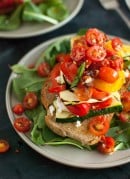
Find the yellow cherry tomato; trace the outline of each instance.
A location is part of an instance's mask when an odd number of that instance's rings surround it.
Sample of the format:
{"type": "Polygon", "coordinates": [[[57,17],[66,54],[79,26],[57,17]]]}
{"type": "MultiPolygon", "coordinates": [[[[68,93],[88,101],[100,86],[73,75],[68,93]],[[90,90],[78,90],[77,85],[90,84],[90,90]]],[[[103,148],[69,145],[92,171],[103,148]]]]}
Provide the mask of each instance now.
{"type": "Polygon", "coordinates": [[[119,76],[117,80],[113,83],[109,83],[103,80],[99,79],[95,79],[93,83],[93,85],[96,89],[107,92],[114,92],[120,90],[122,86],[125,82],[125,78],[124,71],[119,71],[119,76]]]}

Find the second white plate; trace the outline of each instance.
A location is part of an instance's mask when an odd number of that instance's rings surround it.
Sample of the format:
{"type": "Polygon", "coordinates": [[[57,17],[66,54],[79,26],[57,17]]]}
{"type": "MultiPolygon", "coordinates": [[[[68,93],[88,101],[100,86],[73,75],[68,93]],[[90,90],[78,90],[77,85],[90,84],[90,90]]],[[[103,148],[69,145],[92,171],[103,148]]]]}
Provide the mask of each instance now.
{"type": "Polygon", "coordinates": [[[45,22],[43,24],[41,23],[32,23],[34,24],[28,23],[24,23],[19,29],[12,31],[0,31],[0,37],[3,38],[20,38],[31,37],[47,33],[57,29],[61,27],[67,23],[78,14],[81,9],[84,2],[84,0],[76,0],[72,1],[68,0],[64,0],[64,2],[67,7],[70,14],[64,21],[57,23],[59,24],[53,25],[52,24],[45,22]]]}

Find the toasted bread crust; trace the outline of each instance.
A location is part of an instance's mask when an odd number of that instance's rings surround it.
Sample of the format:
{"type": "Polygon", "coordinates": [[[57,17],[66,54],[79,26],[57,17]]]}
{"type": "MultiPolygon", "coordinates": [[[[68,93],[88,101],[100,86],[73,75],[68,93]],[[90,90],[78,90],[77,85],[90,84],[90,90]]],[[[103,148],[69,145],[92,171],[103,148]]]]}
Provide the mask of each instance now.
{"type": "MultiPolygon", "coordinates": [[[[48,93],[48,89],[50,85],[49,79],[43,86],[41,93],[41,99],[42,103],[47,110],[47,114],[45,118],[46,125],[55,133],[63,137],[69,137],[78,141],[81,142],[82,145],[92,145],[98,143],[100,139],[100,136],[96,136],[90,133],[88,129],[88,123],[92,118],[88,120],[88,119],[81,122],[80,126],[77,126],[75,122],[71,123],[60,123],[56,122],[55,118],[55,114],[52,115],[50,112],[49,108],[49,104],[50,106],[52,104],[55,97],[55,94],[51,93],[48,93]]],[[[106,116],[109,121],[112,119],[113,114],[109,114],[111,115],[106,115],[106,116]]]]}

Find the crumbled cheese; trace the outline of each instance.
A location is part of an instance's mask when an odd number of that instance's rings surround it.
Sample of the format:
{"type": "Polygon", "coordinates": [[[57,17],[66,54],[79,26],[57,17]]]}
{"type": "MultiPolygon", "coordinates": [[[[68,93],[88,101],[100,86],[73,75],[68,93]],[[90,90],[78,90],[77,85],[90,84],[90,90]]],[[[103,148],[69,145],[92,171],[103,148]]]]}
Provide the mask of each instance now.
{"type": "Polygon", "coordinates": [[[57,112],[61,113],[60,112],[64,111],[68,111],[68,110],[64,104],[58,96],[56,100],[57,112]]]}
{"type": "Polygon", "coordinates": [[[125,77],[128,78],[130,74],[129,71],[130,70],[125,70],[124,73],[125,77]]]}
{"type": "Polygon", "coordinates": [[[80,121],[76,121],[76,127],[80,127],[81,126],[81,122],[80,121]]]}
{"type": "Polygon", "coordinates": [[[86,80],[84,82],[85,84],[92,83],[94,79],[90,76],[88,76],[86,80]]]}
{"type": "Polygon", "coordinates": [[[56,82],[57,80],[57,83],[61,84],[64,84],[65,82],[63,75],[63,73],[64,72],[60,71],[60,75],[55,78],[56,82]]]}
{"type": "Polygon", "coordinates": [[[53,117],[53,114],[55,110],[55,109],[53,105],[50,105],[49,108],[50,113],[53,117]]]}

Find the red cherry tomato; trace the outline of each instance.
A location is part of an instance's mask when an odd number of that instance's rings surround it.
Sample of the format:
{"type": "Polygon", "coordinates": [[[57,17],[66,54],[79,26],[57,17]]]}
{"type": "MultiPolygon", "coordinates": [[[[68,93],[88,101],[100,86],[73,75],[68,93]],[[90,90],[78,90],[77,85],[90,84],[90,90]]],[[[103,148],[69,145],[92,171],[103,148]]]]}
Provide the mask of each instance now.
{"type": "Polygon", "coordinates": [[[71,56],[67,56],[63,59],[65,60],[61,62],[61,69],[66,79],[69,83],[73,81],[77,73],[78,69],[77,65],[76,65],[70,57],[71,56]]]}
{"type": "Polygon", "coordinates": [[[130,114],[127,113],[129,112],[122,111],[118,116],[120,120],[120,121],[125,122],[129,122],[130,120],[130,116],[129,118],[130,114]]]}
{"type": "Polygon", "coordinates": [[[38,75],[42,77],[47,77],[49,74],[51,70],[51,68],[49,64],[46,62],[41,63],[38,67],[37,70],[38,75]]]}
{"type": "Polygon", "coordinates": [[[110,64],[110,67],[116,70],[122,70],[123,68],[123,58],[116,55],[112,56],[108,59],[110,64]]]}
{"type": "Polygon", "coordinates": [[[87,30],[85,37],[88,44],[89,45],[93,45],[91,46],[96,45],[98,45],[96,44],[101,45],[106,41],[107,37],[103,32],[95,28],[89,28],[91,29],[87,30]]]}
{"type": "Polygon", "coordinates": [[[14,121],[14,128],[20,132],[23,132],[24,133],[29,131],[31,127],[31,121],[28,119],[24,117],[19,117],[21,118],[16,118],[14,121]]]}
{"type": "Polygon", "coordinates": [[[90,108],[90,104],[86,103],[80,103],[82,104],[68,105],[67,107],[71,113],[72,113],[77,116],[84,116],[89,112],[90,108]]]}
{"type": "Polygon", "coordinates": [[[93,118],[89,121],[88,126],[88,130],[94,135],[98,136],[106,134],[109,129],[110,125],[108,119],[104,116],[98,116],[93,118]]]}
{"type": "Polygon", "coordinates": [[[23,105],[19,103],[20,104],[15,104],[17,105],[13,106],[12,110],[15,114],[20,115],[22,115],[24,111],[24,109],[23,105]]]}
{"type": "Polygon", "coordinates": [[[98,151],[104,154],[109,154],[113,152],[114,152],[115,140],[111,137],[107,136],[103,136],[101,139],[101,140],[98,145],[97,147],[98,151]]]}
{"type": "Polygon", "coordinates": [[[119,77],[118,71],[115,70],[109,67],[104,67],[106,66],[102,67],[101,67],[98,74],[98,77],[103,80],[109,83],[114,83],[119,77]]]}
{"type": "Polygon", "coordinates": [[[117,38],[113,38],[112,41],[112,46],[114,50],[118,51],[122,48],[123,44],[120,38],[116,37],[117,38]]]}
{"type": "Polygon", "coordinates": [[[23,105],[25,109],[34,109],[38,104],[38,100],[37,95],[33,92],[28,92],[25,96],[23,100],[23,105]]]}
{"type": "Polygon", "coordinates": [[[70,55],[69,54],[61,53],[56,55],[56,60],[57,62],[61,62],[65,60],[64,59],[68,56],[69,58],[70,55]]]}
{"type": "Polygon", "coordinates": [[[97,109],[95,110],[99,109],[102,109],[107,107],[111,105],[113,100],[112,98],[109,98],[101,102],[91,103],[91,107],[93,110],[97,109]]]}
{"type": "Polygon", "coordinates": [[[77,45],[73,46],[73,47],[71,51],[71,57],[74,61],[78,62],[82,62],[86,60],[86,47],[82,45],[77,45]]]}
{"type": "Polygon", "coordinates": [[[50,81],[51,85],[48,91],[52,93],[57,93],[66,89],[66,85],[64,84],[57,83],[59,82],[55,79],[60,75],[60,63],[59,63],[55,65],[50,74],[50,81]]]}
{"type": "Polygon", "coordinates": [[[10,147],[9,143],[6,141],[8,140],[0,139],[0,153],[4,153],[8,151],[10,147]]]}
{"type": "Polygon", "coordinates": [[[105,56],[106,56],[106,52],[104,48],[103,47],[98,45],[94,45],[94,46],[88,48],[87,53],[86,51],[86,55],[88,59],[88,60],[93,61],[95,62],[96,60],[96,62],[104,60],[105,56]]]}

